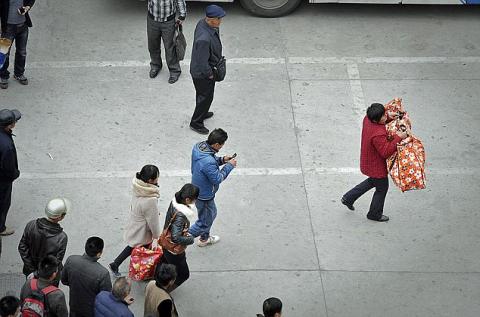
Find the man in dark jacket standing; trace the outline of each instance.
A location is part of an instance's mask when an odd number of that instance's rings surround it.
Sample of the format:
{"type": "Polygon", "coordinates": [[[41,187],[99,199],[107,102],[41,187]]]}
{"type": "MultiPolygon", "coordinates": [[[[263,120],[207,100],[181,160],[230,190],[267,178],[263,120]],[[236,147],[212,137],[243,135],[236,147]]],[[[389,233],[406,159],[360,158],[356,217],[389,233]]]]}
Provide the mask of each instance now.
{"type": "Polygon", "coordinates": [[[13,234],[14,230],[6,227],[6,219],[11,203],[12,183],[19,177],[20,173],[18,168],[17,153],[13,139],[13,135],[12,131],[15,127],[16,123],[21,117],[21,113],[17,110],[12,110],[4,109],[0,111],[0,236],[5,236],[13,234]]]}
{"type": "Polygon", "coordinates": [[[30,221],[26,226],[18,247],[20,255],[24,264],[23,269],[23,273],[28,277],[30,274],[35,272],[41,259],[48,255],[54,256],[59,261],[59,271],[54,283],[57,287],[60,280],[61,272],[63,268],[62,262],[65,255],[68,239],[66,234],[63,229],[59,224],[64,218],[71,208],[71,203],[66,198],[57,198],[49,201],[45,209],[46,217],[30,221]]]}
{"type": "Polygon", "coordinates": [[[210,235],[210,230],[217,215],[217,210],[214,198],[218,190],[220,185],[228,176],[232,170],[236,167],[237,163],[236,159],[232,156],[217,157],[215,154],[223,147],[228,137],[227,133],[221,129],[215,129],[210,134],[207,140],[194,145],[192,152],[192,160],[191,164],[192,178],[192,184],[198,187],[200,192],[198,198],[195,203],[198,214],[198,220],[189,229],[189,233],[194,237],[201,236],[197,244],[201,247],[214,244],[219,242],[220,236],[210,235]],[[220,169],[221,164],[225,166],[220,169]]]}
{"type": "MultiPolygon", "coordinates": [[[[24,75],[27,51],[26,50],[28,35],[28,28],[33,26],[29,14],[30,9],[34,4],[36,0],[0,0],[0,16],[2,32],[1,37],[10,39],[15,42],[16,50],[15,54],[14,77],[17,80],[23,85],[28,85],[28,80],[24,75]]],[[[8,80],[10,74],[8,70],[9,64],[9,55],[8,53],[4,64],[0,69],[0,88],[4,89],[8,88],[8,80]]]]}
{"type": "Polygon", "coordinates": [[[387,121],[387,116],[384,106],[378,103],[373,103],[367,110],[367,114],[363,121],[361,148],[360,167],[361,172],[369,178],[359,184],[348,192],[342,197],[341,202],[351,210],[354,210],[353,204],[358,198],[375,186],[375,192],[373,196],[367,218],[374,221],[384,222],[389,220],[389,216],[383,215],[383,210],[385,198],[388,191],[388,175],[386,159],[396,152],[398,143],[399,143],[408,136],[409,131],[399,131],[395,137],[391,140],[387,140],[387,133],[385,125],[387,121]]]}
{"type": "Polygon", "coordinates": [[[70,287],[69,295],[70,317],[94,317],[94,305],[96,296],[102,291],[112,291],[112,286],[109,271],[98,262],[103,252],[104,242],[100,237],[90,237],[85,244],[85,254],[81,256],[79,255],[73,255],[67,258],[63,271],[61,279],[62,283],[70,287]]]}
{"type": "Polygon", "coordinates": [[[27,280],[22,288],[20,297],[21,297],[22,306],[26,298],[33,298],[32,290],[32,286],[36,286],[37,290],[42,290],[47,293],[45,302],[48,313],[48,317],[68,317],[68,311],[65,298],[63,291],[54,286],[54,282],[58,273],[58,260],[53,256],[48,256],[40,261],[38,269],[38,278],[27,280]]]}
{"type": "Polygon", "coordinates": [[[209,130],[204,125],[204,120],[212,117],[214,113],[209,111],[214,96],[215,80],[214,68],[222,58],[222,44],[220,38],[219,29],[222,19],[226,14],[224,10],[219,6],[215,5],[209,5],[206,9],[206,17],[198,22],[194,34],[194,39],[191,57],[190,70],[196,92],[196,107],[190,123],[190,128],[195,131],[201,134],[208,134],[209,130]]]}
{"type": "Polygon", "coordinates": [[[120,277],[113,283],[112,292],[103,291],[99,293],[96,297],[95,304],[95,317],[135,317],[128,307],[128,306],[134,302],[134,298],[130,295],[131,289],[131,281],[125,277],[120,277]]]}

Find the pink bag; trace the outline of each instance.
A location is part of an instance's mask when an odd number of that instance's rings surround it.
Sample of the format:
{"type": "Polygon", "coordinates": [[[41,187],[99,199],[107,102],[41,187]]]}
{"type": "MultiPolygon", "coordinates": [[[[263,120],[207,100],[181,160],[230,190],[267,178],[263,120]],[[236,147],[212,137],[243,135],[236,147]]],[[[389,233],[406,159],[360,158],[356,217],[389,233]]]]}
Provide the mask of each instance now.
{"type": "Polygon", "coordinates": [[[129,269],[129,277],[133,280],[138,281],[152,279],[154,275],[156,265],[159,263],[163,253],[162,249],[160,247],[153,250],[142,246],[134,248],[131,254],[131,257],[129,269]]]}

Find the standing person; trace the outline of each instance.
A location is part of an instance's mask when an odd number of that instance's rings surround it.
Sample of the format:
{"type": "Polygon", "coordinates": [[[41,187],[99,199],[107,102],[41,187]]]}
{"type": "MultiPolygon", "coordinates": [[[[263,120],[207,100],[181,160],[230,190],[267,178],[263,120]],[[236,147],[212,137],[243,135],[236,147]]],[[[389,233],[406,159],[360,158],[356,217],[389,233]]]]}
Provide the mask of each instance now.
{"type": "Polygon", "coordinates": [[[54,256],[59,261],[59,271],[53,284],[58,287],[63,267],[62,262],[66,252],[68,239],[67,235],[63,230],[59,223],[63,220],[65,216],[71,209],[71,204],[69,200],[64,198],[57,198],[49,201],[45,208],[45,213],[46,217],[30,221],[26,226],[18,247],[20,255],[24,264],[23,268],[23,272],[27,278],[30,274],[35,272],[41,259],[48,255],[54,256]]]}
{"type": "Polygon", "coordinates": [[[134,298],[130,295],[131,289],[131,281],[125,277],[121,277],[116,279],[112,286],[112,292],[102,291],[96,296],[95,303],[95,317],[135,317],[128,307],[128,306],[134,302],[134,298]]]}
{"type": "MultiPolygon", "coordinates": [[[[164,229],[167,229],[170,224],[171,238],[173,243],[181,245],[185,247],[194,243],[194,237],[189,234],[188,231],[191,222],[195,218],[195,214],[191,207],[196,201],[199,195],[199,190],[197,186],[190,184],[185,184],[175,195],[168,209],[165,220],[164,229]]],[[[172,264],[176,266],[177,277],[175,283],[169,291],[173,291],[175,289],[188,279],[190,275],[189,268],[186,259],[186,252],[184,251],[178,254],[173,253],[164,248],[163,258],[161,262],[172,264]]]]}
{"type": "Polygon", "coordinates": [[[367,218],[374,221],[385,222],[389,220],[389,216],[383,215],[384,202],[389,188],[386,159],[396,152],[398,143],[399,143],[408,136],[409,131],[398,131],[396,136],[391,140],[387,140],[387,133],[385,125],[387,121],[387,115],[384,106],[379,103],[374,103],[367,109],[367,113],[363,121],[360,162],[360,170],[368,178],[343,195],[341,202],[351,210],[355,209],[353,205],[356,200],[375,186],[375,192],[372,198],[367,218]]]}
{"type": "Polygon", "coordinates": [[[0,316],[3,317],[15,317],[19,316],[20,312],[20,300],[14,296],[6,296],[0,299],[0,316]]]}
{"type": "Polygon", "coordinates": [[[69,286],[69,295],[70,317],[94,317],[94,305],[96,296],[102,291],[111,291],[112,287],[109,271],[98,262],[103,252],[104,246],[104,241],[98,237],[91,237],[87,239],[85,246],[85,254],[81,256],[79,255],[73,255],[67,258],[62,274],[61,280],[63,284],[69,286]]]}
{"type": "MultiPolygon", "coordinates": [[[[0,0],[0,16],[2,33],[1,37],[9,39],[15,42],[16,49],[15,54],[14,77],[17,80],[23,85],[28,85],[28,80],[24,75],[27,51],[26,50],[29,30],[27,29],[33,26],[29,15],[30,10],[36,0],[0,0]]],[[[10,51],[6,57],[4,64],[0,69],[0,88],[4,89],[8,89],[8,81],[10,74],[9,70],[8,72],[10,51]]]]}
{"type": "Polygon", "coordinates": [[[173,299],[169,293],[168,290],[174,285],[177,274],[174,265],[162,263],[156,271],[155,274],[155,280],[148,283],[146,287],[144,311],[144,316],[153,317],[178,317],[178,313],[173,299]]]}
{"type": "Polygon", "coordinates": [[[206,17],[198,22],[195,31],[191,57],[190,70],[196,92],[196,106],[190,124],[190,128],[198,133],[207,135],[209,131],[204,125],[204,120],[212,117],[214,113],[209,111],[214,96],[215,80],[214,68],[218,63],[222,57],[222,44],[220,39],[219,28],[223,18],[226,14],[224,10],[219,6],[215,5],[209,5],[206,9],[206,17]]]}
{"type": "Polygon", "coordinates": [[[161,49],[161,40],[163,39],[164,48],[165,48],[166,61],[170,74],[168,81],[171,84],[175,83],[178,79],[181,73],[181,69],[175,48],[174,38],[176,26],[182,24],[186,17],[186,5],[185,0],[148,0],[147,29],[148,47],[151,60],[150,64],[151,68],[149,74],[150,78],[155,78],[162,68],[161,49]],[[178,18],[176,18],[178,8],[178,18]]]}
{"type": "Polygon", "coordinates": [[[12,185],[14,180],[15,180],[20,176],[20,172],[18,168],[17,154],[13,137],[14,135],[12,131],[15,127],[16,123],[21,117],[21,113],[17,109],[12,110],[4,109],[0,111],[0,236],[5,236],[13,234],[16,231],[11,228],[6,227],[6,219],[11,203],[12,185]]]}
{"type": "Polygon", "coordinates": [[[159,174],[159,168],[153,165],[145,165],[140,172],[136,173],[136,177],[132,180],[132,191],[133,193],[130,208],[130,213],[128,223],[124,235],[124,241],[128,244],[113,262],[109,264],[109,267],[116,277],[120,276],[119,267],[131,254],[134,247],[143,246],[148,247],[151,243],[153,248],[158,247],[158,238],[161,234],[158,205],[158,200],[160,196],[158,184],[159,174]]]}
{"type": "MultiPolygon", "coordinates": [[[[26,314],[25,310],[30,310],[30,312],[35,312],[38,308],[38,292],[44,293],[45,299],[42,304],[46,305],[44,310],[48,311],[48,317],[68,317],[68,311],[64,293],[54,285],[58,271],[59,262],[54,256],[48,255],[40,261],[38,268],[38,278],[28,279],[22,287],[20,297],[22,304],[22,311],[26,314]]],[[[31,317],[35,315],[27,315],[31,317]]]]}
{"type": "Polygon", "coordinates": [[[201,236],[197,245],[202,247],[219,242],[220,236],[210,235],[210,231],[217,214],[217,210],[214,199],[221,183],[227,178],[230,173],[236,166],[237,162],[234,156],[229,156],[217,157],[216,155],[224,145],[228,137],[227,133],[221,129],[215,129],[209,135],[207,140],[194,145],[192,152],[192,161],[191,165],[192,177],[192,184],[199,187],[199,195],[196,201],[196,206],[198,214],[198,220],[190,227],[189,232],[193,237],[201,236]],[[221,164],[225,166],[220,170],[221,164]]]}
{"type": "Polygon", "coordinates": [[[257,313],[257,317],[281,317],[282,315],[282,303],[280,299],[273,297],[266,299],[263,304],[263,315],[257,313]]]}

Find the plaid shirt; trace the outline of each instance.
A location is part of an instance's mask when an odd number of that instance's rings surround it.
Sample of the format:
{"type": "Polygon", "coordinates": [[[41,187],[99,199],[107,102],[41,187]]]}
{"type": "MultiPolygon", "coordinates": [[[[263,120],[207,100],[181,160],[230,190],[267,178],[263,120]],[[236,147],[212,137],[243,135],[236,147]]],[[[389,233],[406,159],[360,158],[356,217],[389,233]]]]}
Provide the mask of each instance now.
{"type": "Polygon", "coordinates": [[[160,22],[165,22],[170,16],[175,15],[179,11],[179,19],[183,20],[186,16],[186,5],[185,0],[148,0],[148,12],[153,16],[155,21],[160,22]]]}

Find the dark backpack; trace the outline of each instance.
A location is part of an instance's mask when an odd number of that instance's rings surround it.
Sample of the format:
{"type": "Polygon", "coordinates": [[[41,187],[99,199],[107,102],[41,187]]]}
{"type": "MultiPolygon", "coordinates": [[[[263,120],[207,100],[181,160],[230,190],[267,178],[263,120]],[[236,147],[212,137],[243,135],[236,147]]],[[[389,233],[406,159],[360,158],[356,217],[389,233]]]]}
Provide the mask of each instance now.
{"type": "Polygon", "coordinates": [[[48,316],[47,295],[59,289],[52,285],[51,285],[39,290],[38,287],[38,279],[31,279],[30,282],[31,294],[24,299],[21,311],[21,317],[44,317],[48,316]]]}

